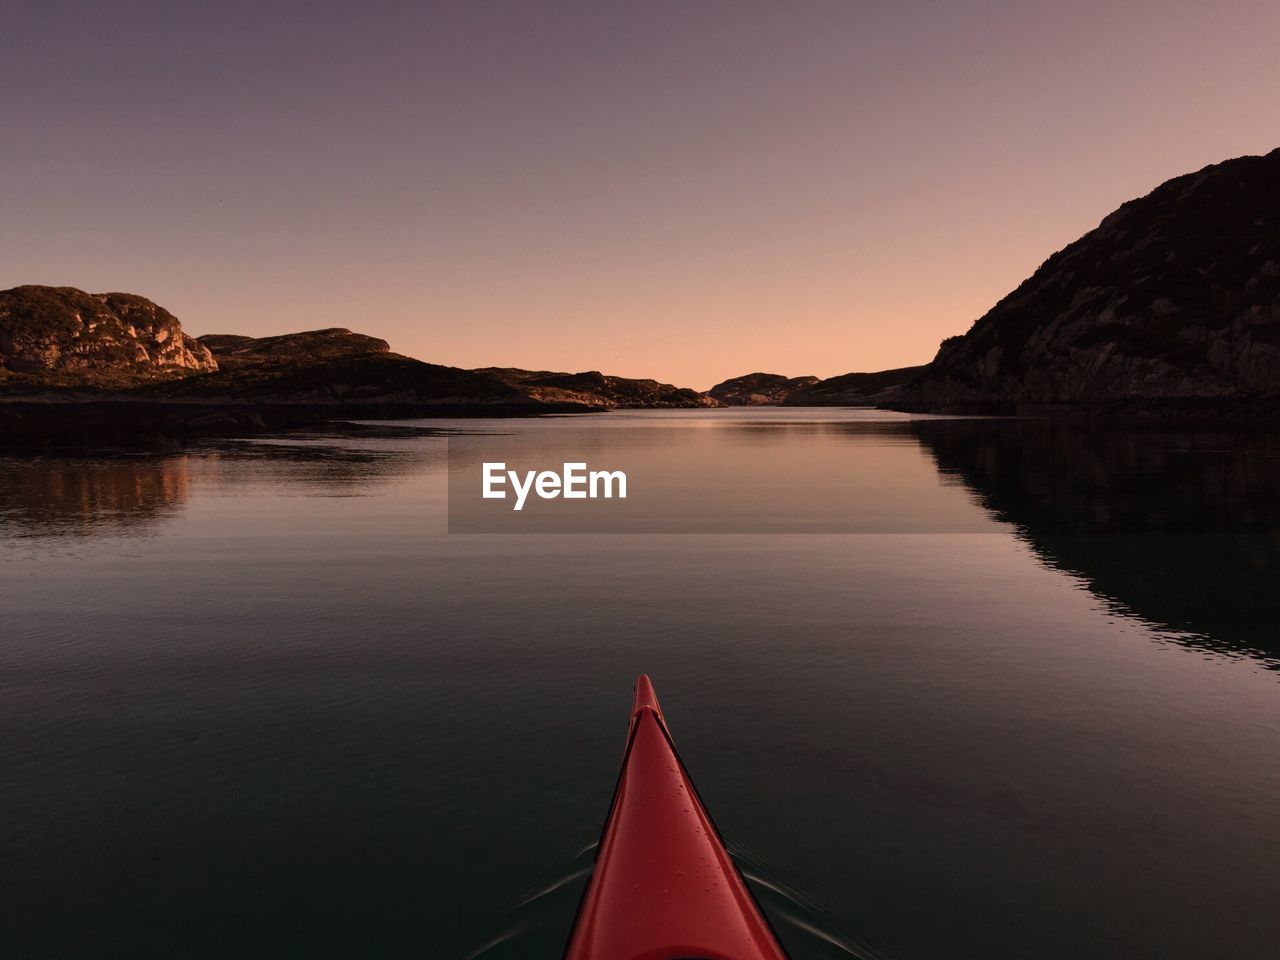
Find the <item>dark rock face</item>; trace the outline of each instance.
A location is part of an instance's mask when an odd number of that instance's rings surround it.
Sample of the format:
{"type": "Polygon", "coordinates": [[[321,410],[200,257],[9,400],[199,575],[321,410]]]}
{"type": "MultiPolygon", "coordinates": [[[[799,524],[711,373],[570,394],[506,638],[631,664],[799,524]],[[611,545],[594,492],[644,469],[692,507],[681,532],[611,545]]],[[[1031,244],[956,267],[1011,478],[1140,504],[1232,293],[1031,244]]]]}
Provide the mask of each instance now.
{"type": "Polygon", "coordinates": [[[353,356],[331,356],[300,363],[282,362],[244,365],[147,388],[134,394],[154,398],[329,406],[419,406],[527,404],[527,398],[520,392],[489,377],[461,369],[431,364],[387,352],[353,356]]]}
{"type": "Polygon", "coordinates": [[[1146,196],[1124,204],[1095,229],[1049,258],[1030,278],[992,308],[965,335],[944,340],[934,361],[904,390],[899,400],[909,408],[946,408],[1001,400],[1021,404],[1071,404],[1160,399],[1240,399],[1280,394],[1280,148],[1266,155],[1233,159],[1169,181],[1146,196]]]}
{"type": "Polygon", "coordinates": [[[810,386],[793,392],[783,401],[787,405],[820,406],[857,406],[874,405],[892,401],[904,384],[923,370],[923,365],[866,373],[851,373],[818,381],[810,386]]]}
{"type": "Polygon", "coordinates": [[[647,379],[633,379],[604,375],[598,372],[563,373],[505,368],[480,368],[471,372],[500,382],[519,392],[532,401],[582,404],[594,408],[680,408],[719,407],[721,403],[707,394],[647,379]]]}
{"type": "Polygon", "coordinates": [[[300,363],[335,357],[390,353],[390,347],[387,341],[341,328],[326,329],[259,338],[227,334],[210,334],[198,338],[200,344],[208,348],[217,362],[219,369],[227,370],[273,363],[300,363]]]}
{"type": "Polygon", "coordinates": [[[222,367],[218,372],[156,387],[149,395],[177,399],[218,398],[234,401],[348,406],[378,404],[410,408],[426,405],[504,406],[522,412],[588,410],[615,407],[692,407],[718,404],[697,393],[653,381],[608,377],[598,373],[564,374],[493,368],[472,371],[427,363],[385,351],[386,342],[338,330],[260,339],[217,336],[212,346],[222,367]]]}
{"type": "Polygon", "coordinates": [[[790,378],[782,375],[758,372],[722,381],[708,390],[708,395],[728,406],[749,405],[777,405],[786,402],[791,395],[819,383],[819,378],[812,376],[794,377],[790,378]]]}
{"type": "Polygon", "coordinates": [[[216,370],[218,365],[208,349],[184,333],[176,317],[146,298],[124,293],[89,294],[71,287],[21,286],[0,292],[0,374],[51,384],[107,385],[137,382],[216,370]]]}
{"type": "Polygon", "coordinates": [[[922,365],[876,372],[846,374],[823,380],[813,376],[789,378],[778,374],[755,373],[727,380],[711,388],[709,395],[727,405],[850,406],[868,406],[891,401],[903,384],[923,370],[922,365]]]}

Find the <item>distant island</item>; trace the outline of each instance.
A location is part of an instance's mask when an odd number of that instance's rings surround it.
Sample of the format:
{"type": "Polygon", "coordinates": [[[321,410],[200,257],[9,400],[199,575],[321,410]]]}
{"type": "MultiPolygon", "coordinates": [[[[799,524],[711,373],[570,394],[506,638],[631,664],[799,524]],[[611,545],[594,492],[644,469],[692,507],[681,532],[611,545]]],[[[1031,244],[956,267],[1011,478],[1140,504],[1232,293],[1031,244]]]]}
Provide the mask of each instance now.
{"type": "Polygon", "coordinates": [[[925,369],[922,365],[869,373],[851,373],[824,379],[811,376],[788,378],[777,374],[755,373],[725,381],[714,386],[708,391],[709,395],[726,405],[847,406],[890,406],[906,384],[925,369]]]}
{"type": "Polygon", "coordinates": [[[1057,413],[1268,414],[1280,412],[1280,152],[1279,148],[1264,156],[1240,157],[1168,181],[1143,197],[1124,204],[1096,228],[1050,257],[1033,275],[976,321],[967,333],[944,340],[932,362],[918,366],[821,378],[756,372],[727,380],[703,392],[646,379],[495,367],[464,370],[397,355],[382,339],[337,328],[258,338],[228,333],[191,338],[174,315],[143,296],[31,285],[0,291],[0,445],[12,447],[177,443],[191,437],[356,418],[442,415],[505,416],[631,408],[692,408],[749,405],[869,405],[909,411],[979,413],[1057,413]]]}

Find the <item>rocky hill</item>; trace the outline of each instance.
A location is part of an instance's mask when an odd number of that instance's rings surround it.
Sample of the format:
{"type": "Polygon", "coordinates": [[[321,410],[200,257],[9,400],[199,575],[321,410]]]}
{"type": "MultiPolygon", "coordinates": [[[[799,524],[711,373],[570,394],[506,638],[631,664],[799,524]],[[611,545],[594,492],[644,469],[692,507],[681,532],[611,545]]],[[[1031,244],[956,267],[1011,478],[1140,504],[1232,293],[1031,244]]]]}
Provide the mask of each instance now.
{"type": "Polygon", "coordinates": [[[594,371],[574,374],[499,368],[471,371],[433,364],[391,353],[386,340],[335,328],[258,338],[231,334],[210,334],[196,340],[184,333],[176,317],[144,297],[118,293],[94,295],[72,288],[26,286],[0,292],[0,391],[35,402],[84,394],[146,404],[167,403],[338,407],[345,412],[396,415],[423,414],[439,408],[493,414],[592,410],[616,407],[692,407],[720,405],[704,394],[655,381],[606,376],[594,371]]]}
{"type": "Polygon", "coordinates": [[[718,406],[716,402],[697,392],[651,381],[607,376],[594,372],[576,374],[537,372],[503,368],[468,370],[427,363],[389,352],[360,352],[370,343],[384,347],[386,342],[341,331],[321,331],[265,340],[277,341],[293,340],[288,352],[250,339],[250,344],[217,342],[212,345],[223,369],[144,390],[147,396],[177,399],[222,398],[235,402],[259,402],[346,406],[378,404],[403,407],[468,405],[478,408],[501,406],[524,412],[637,408],[718,406]],[[223,350],[236,350],[227,363],[223,350]],[[317,344],[316,334],[330,335],[317,344]]]}
{"type": "Polygon", "coordinates": [[[724,381],[712,387],[708,394],[726,405],[849,406],[875,405],[890,402],[896,395],[901,386],[925,368],[919,366],[867,373],[851,373],[825,379],[810,376],[789,378],[778,374],[754,373],[724,381]]]}
{"type": "Polygon", "coordinates": [[[711,388],[707,394],[726,405],[732,406],[747,405],[775,405],[783,403],[793,394],[820,382],[818,377],[812,376],[792,377],[776,374],[757,372],[722,381],[711,388]]]}
{"type": "Polygon", "coordinates": [[[874,372],[857,372],[831,377],[789,394],[783,402],[787,405],[818,406],[854,406],[877,405],[891,402],[903,385],[924,370],[922,365],[874,372]]]}
{"type": "Polygon", "coordinates": [[[209,350],[217,362],[218,368],[224,370],[278,363],[297,364],[335,357],[390,353],[390,345],[385,340],[353,332],[344,328],[330,328],[319,330],[257,338],[230,334],[212,334],[199,337],[198,342],[209,350]]]}
{"type": "Polygon", "coordinates": [[[260,403],[346,407],[401,407],[407,410],[421,406],[501,405],[534,406],[523,393],[491,378],[459,368],[431,364],[392,353],[331,356],[297,362],[270,362],[244,365],[134,390],[133,395],[144,399],[195,400],[219,400],[234,403],[260,403]]]}
{"type": "Polygon", "coordinates": [[[1049,258],[1032,276],[980,318],[966,334],[944,341],[932,363],[906,387],[894,403],[908,409],[980,409],[995,406],[1094,405],[1255,399],[1280,395],[1280,148],[1264,156],[1242,156],[1166,182],[1147,195],[1124,204],[1096,228],[1049,258]]]}
{"type": "Polygon", "coordinates": [[[471,372],[493,379],[518,391],[531,400],[540,402],[573,403],[595,408],[689,408],[722,406],[720,402],[706,394],[648,379],[634,379],[605,375],[595,371],[576,373],[563,373],[494,367],[477,369],[471,372]]]}
{"type": "Polygon", "coordinates": [[[0,291],[0,382],[86,386],[119,386],[216,370],[217,364],[209,349],[184,333],[177,318],[147,298],[125,293],[90,294],[72,287],[21,286],[0,291]]]}

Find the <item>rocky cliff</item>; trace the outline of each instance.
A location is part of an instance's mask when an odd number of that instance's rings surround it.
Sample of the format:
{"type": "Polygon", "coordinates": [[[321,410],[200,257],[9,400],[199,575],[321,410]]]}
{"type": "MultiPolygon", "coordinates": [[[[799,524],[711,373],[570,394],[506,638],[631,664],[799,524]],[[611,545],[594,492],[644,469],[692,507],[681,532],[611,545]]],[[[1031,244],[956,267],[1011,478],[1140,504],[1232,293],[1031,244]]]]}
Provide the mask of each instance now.
{"type": "Polygon", "coordinates": [[[1264,156],[1242,156],[1166,182],[1146,196],[1126,203],[1083,237],[1051,256],[1032,276],[980,318],[966,334],[944,341],[932,363],[906,387],[896,403],[917,410],[987,405],[1093,404],[1258,398],[1280,394],[1280,148],[1264,156]]]}
{"type": "Polygon", "coordinates": [[[22,286],[0,291],[0,375],[1,379],[72,385],[109,386],[189,375],[218,369],[210,350],[182,332],[178,318],[145,297],[122,293],[91,294],[71,287],[22,286]]]}

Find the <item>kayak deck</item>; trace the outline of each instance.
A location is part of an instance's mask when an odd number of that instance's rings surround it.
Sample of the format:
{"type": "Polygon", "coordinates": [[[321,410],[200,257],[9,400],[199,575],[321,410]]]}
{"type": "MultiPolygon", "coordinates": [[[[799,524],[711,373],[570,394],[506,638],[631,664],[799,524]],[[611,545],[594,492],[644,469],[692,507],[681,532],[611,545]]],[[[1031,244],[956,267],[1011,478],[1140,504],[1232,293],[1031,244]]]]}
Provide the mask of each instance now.
{"type": "Polygon", "coordinates": [[[785,955],[731,859],[678,756],[649,678],[643,675],[637,681],[623,766],[597,853],[594,871],[580,906],[564,960],[785,960],[785,955]]]}

